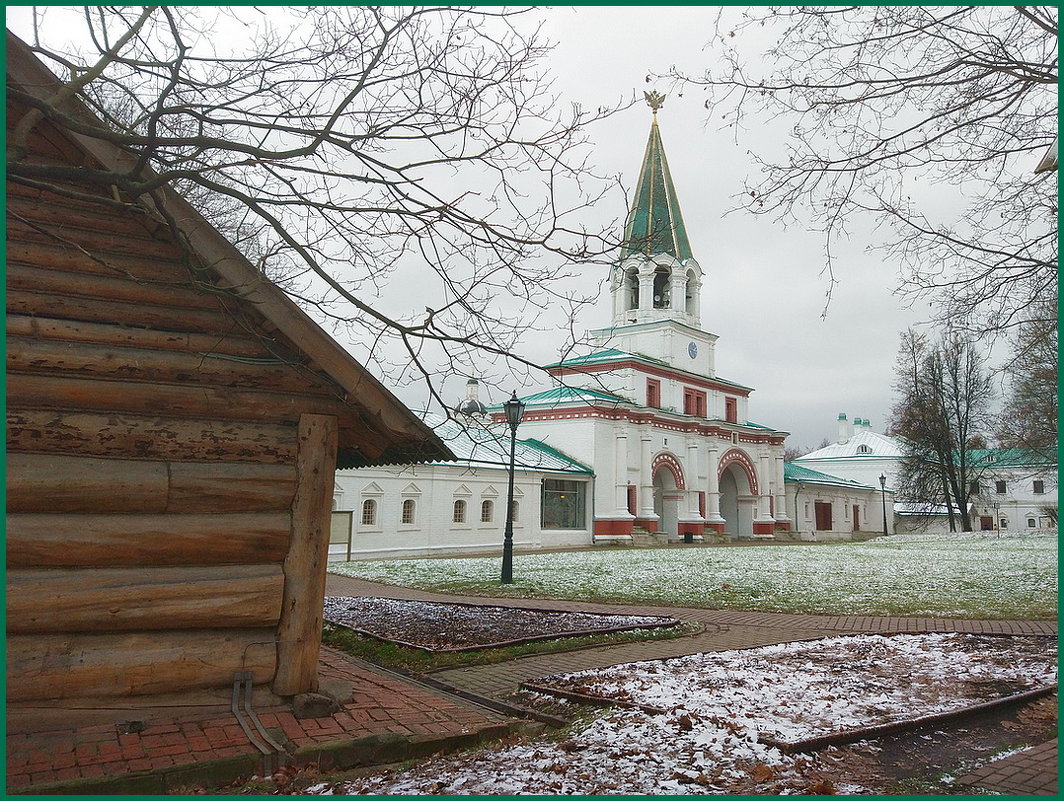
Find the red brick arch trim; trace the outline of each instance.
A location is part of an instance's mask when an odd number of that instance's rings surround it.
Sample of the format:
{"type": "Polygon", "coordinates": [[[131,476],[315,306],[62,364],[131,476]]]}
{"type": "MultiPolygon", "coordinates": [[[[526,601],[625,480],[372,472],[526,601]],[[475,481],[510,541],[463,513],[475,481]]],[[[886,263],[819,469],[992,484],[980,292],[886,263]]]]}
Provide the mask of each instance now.
{"type": "Polygon", "coordinates": [[[736,449],[731,449],[722,455],[718,464],[718,480],[722,476],[725,469],[732,464],[738,464],[745,472],[749,481],[752,495],[759,495],[758,483],[754,464],[750,457],[743,451],[736,449]]]}
{"type": "Polygon", "coordinates": [[[678,459],[671,453],[664,452],[659,454],[652,460],[652,476],[656,474],[662,467],[669,469],[673,474],[678,489],[685,489],[685,483],[683,470],[678,459]]]}

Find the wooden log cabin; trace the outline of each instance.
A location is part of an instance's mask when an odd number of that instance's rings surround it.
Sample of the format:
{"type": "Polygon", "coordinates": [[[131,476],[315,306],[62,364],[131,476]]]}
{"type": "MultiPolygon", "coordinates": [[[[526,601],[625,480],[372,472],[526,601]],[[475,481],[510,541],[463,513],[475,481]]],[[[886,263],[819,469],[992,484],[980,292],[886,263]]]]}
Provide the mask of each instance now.
{"type": "MultiPolygon", "coordinates": [[[[7,690],[9,730],[29,725],[46,711],[100,710],[148,707],[190,696],[227,704],[236,672],[249,671],[272,703],[315,688],[335,468],[454,458],[445,445],[174,191],[160,192],[162,211],[176,222],[182,243],[157,209],[121,197],[114,189],[70,184],[77,194],[98,193],[109,202],[99,203],[21,183],[9,175],[7,187],[7,690]]],[[[40,118],[26,137],[23,159],[42,165],[80,165],[114,171],[133,155],[40,118]]],[[[7,34],[7,141],[36,99],[54,96],[57,80],[16,37],[7,34]]],[[[88,108],[74,100],[63,111],[88,119],[88,108]]]]}

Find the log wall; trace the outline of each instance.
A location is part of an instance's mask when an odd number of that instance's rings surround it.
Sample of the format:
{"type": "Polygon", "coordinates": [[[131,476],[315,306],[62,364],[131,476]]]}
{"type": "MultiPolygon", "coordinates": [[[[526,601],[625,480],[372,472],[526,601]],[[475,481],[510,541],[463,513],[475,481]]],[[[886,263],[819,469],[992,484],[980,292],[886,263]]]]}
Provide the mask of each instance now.
{"type": "MultiPolygon", "coordinates": [[[[291,342],[284,341],[253,306],[214,286],[207,270],[173,241],[167,226],[132,204],[124,211],[8,183],[7,202],[7,691],[11,703],[147,695],[229,687],[237,670],[252,670],[258,683],[274,682],[284,597],[309,588],[320,597],[319,580],[300,573],[325,569],[309,556],[292,568],[293,532],[326,530],[338,425],[356,426],[360,419],[340,388],[291,342]],[[313,503],[297,502],[300,419],[308,414],[331,432],[331,444],[318,449],[313,503]]],[[[39,162],[84,164],[87,156],[61,133],[42,122],[32,142],[39,162]]],[[[297,638],[315,641],[309,674],[297,653],[284,659],[304,666],[284,687],[294,694],[314,685],[321,600],[306,596],[300,602],[318,606],[316,624],[300,609],[297,638]]],[[[20,113],[9,107],[9,127],[20,113]]]]}

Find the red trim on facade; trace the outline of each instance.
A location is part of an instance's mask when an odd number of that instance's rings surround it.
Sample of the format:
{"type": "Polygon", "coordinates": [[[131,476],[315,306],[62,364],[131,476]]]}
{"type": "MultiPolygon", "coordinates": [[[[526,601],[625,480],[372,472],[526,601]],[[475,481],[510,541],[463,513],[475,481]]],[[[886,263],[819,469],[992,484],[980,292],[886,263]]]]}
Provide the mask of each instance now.
{"type": "MultiPolygon", "coordinates": [[[[611,409],[595,406],[587,405],[569,409],[526,409],[522,421],[539,422],[573,419],[600,418],[612,421],[622,421],[640,425],[654,425],[660,428],[681,433],[691,433],[706,437],[714,437],[731,444],[733,431],[716,426],[690,421],[678,421],[666,419],[651,412],[611,409]]],[[[785,437],[776,435],[743,433],[738,436],[739,443],[783,445],[785,437]]],[[[505,423],[505,415],[500,412],[491,414],[492,423],[505,423]]]]}
{"type": "Polygon", "coordinates": [[[673,473],[676,485],[676,489],[681,490],[686,489],[683,470],[677,458],[671,453],[663,452],[656,455],[652,461],[651,470],[652,477],[656,474],[660,468],[664,467],[669,469],[673,473]]]}
{"type": "Polygon", "coordinates": [[[704,524],[705,530],[711,530],[720,534],[723,534],[725,531],[725,523],[721,522],[712,522],[704,524]]]}
{"type": "Polygon", "coordinates": [[[606,520],[593,520],[593,535],[598,536],[631,536],[634,520],[606,520]]]}
{"type": "Polygon", "coordinates": [[[789,521],[787,522],[776,522],[775,527],[777,531],[788,532],[791,530],[791,525],[789,521]]]}
{"type": "Polygon", "coordinates": [[[633,369],[642,373],[695,385],[702,388],[735,394],[747,398],[752,390],[722,383],[683,372],[643,363],[630,358],[613,362],[604,362],[578,367],[548,367],[547,372],[553,376],[580,374],[584,375],[605,372],[612,372],[623,369],[633,369]]]}
{"type": "Polygon", "coordinates": [[[752,534],[773,534],[774,532],[775,522],[754,522],[752,525],[752,534]]]}
{"type": "Polygon", "coordinates": [[[718,480],[722,476],[725,469],[732,464],[737,464],[743,469],[747,476],[749,482],[752,495],[760,495],[756,473],[756,469],[749,456],[742,451],[733,448],[723,454],[718,464],[718,480]]]}
{"type": "Polygon", "coordinates": [[[651,533],[655,533],[659,531],[659,520],[655,519],[641,518],[636,518],[633,524],[640,527],[651,533]]]}
{"type": "Polygon", "coordinates": [[[678,524],[678,533],[681,537],[685,534],[702,535],[704,531],[705,524],[700,522],[688,522],[680,521],[678,524]]]}

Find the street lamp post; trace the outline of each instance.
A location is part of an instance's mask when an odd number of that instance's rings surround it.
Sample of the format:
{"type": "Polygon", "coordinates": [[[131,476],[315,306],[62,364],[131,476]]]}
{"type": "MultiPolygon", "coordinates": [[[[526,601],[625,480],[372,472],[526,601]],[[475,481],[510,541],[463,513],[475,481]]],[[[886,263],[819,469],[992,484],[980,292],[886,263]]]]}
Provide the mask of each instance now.
{"type": "Polygon", "coordinates": [[[515,390],[511,398],[504,403],[504,408],[506,419],[511,431],[511,443],[509,467],[507,506],[503,551],[503,558],[501,576],[501,583],[506,584],[512,583],[513,525],[513,508],[515,463],[516,431],[521,421],[525,406],[516,396],[515,390]]]}
{"type": "Polygon", "coordinates": [[[997,537],[1001,536],[1000,535],[1000,527],[999,529],[1000,521],[999,512],[1000,506],[999,502],[993,502],[994,514],[994,530],[997,537]]]}
{"type": "Polygon", "coordinates": [[[888,536],[887,518],[886,509],[886,502],[885,498],[886,484],[887,479],[885,474],[881,474],[879,480],[881,487],[882,504],[883,514],[883,530],[884,536],[888,536]]]}

